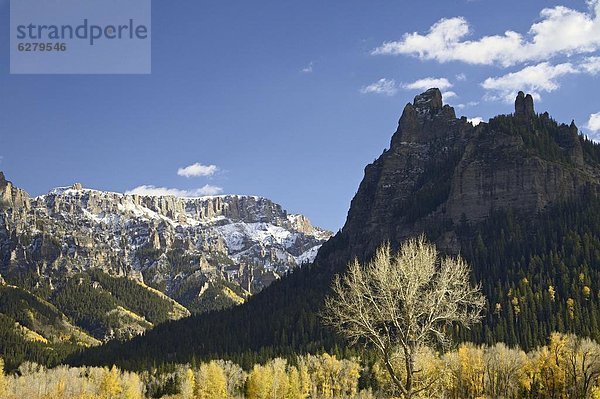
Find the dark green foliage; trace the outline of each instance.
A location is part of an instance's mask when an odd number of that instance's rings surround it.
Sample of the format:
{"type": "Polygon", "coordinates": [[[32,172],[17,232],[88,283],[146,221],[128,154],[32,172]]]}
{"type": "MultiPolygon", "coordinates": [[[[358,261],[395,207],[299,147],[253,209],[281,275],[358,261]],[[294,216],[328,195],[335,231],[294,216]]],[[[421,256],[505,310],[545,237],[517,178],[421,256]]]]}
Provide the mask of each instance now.
{"type": "Polygon", "coordinates": [[[7,371],[13,369],[26,360],[35,361],[39,363],[46,364],[50,362],[51,354],[51,350],[48,346],[41,343],[28,341],[19,333],[15,327],[15,320],[5,315],[0,314],[0,351],[5,362],[7,371]]]}
{"type": "Polygon", "coordinates": [[[172,362],[190,362],[195,358],[217,358],[232,359],[242,365],[251,365],[260,360],[266,360],[277,355],[292,356],[297,353],[312,352],[334,347],[337,341],[342,346],[342,342],[336,340],[332,334],[321,326],[316,312],[320,307],[332,276],[327,269],[311,265],[296,271],[285,278],[275,282],[268,288],[250,298],[246,304],[223,311],[212,312],[184,319],[177,322],[167,322],[126,343],[110,342],[102,347],[88,351],[81,357],[72,358],[73,364],[83,360],[87,363],[103,364],[108,361],[130,368],[142,368],[153,363],[172,362]]]}
{"type": "Polygon", "coordinates": [[[153,324],[157,324],[165,321],[169,319],[169,313],[172,311],[173,305],[170,301],[149,290],[138,283],[125,277],[113,277],[100,271],[90,271],[90,279],[99,283],[103,289],[109,291],[117,302],[122,306],[144,317],[153,324]]]}
{"type": "Polygon", "coordinates": [[[88,331],[95,337],[101,338],[111,325],[108,315],[108,312],[116,308],[120,303],[107,291],[93,287],[89,275],[81,274],[72,278],[68,281],[52,296],[51,301],[76,323],[75,324],[88,331]]]}
{"type": "MultiPolygon", "coordinates": [[[[456,228],[463,244],[462,254],[473,267],[475,280],[482,282],[483,290],[490,302],[483,324],[470,331],[457,331],[458,339],[487,343],[502,341],[528,348],[544,343],[553,330],[600,337],[600,199],[590,194],[578,200],[557,206],[534,218],[509,213],[497,213],[487,222],[472,226],[464,223],[456,228]],[[554,301],[550,300],[548,288],[551,284],[556,290],[554,301]],[[572,318],[567,303],[568,297],[574,300],[572,318]],[[512,300],[516,297],[519,301],[518,315],[512,300]],[[591,289],[590,296],[583,294],[585,285],[591,289]],[[495,312],[496,302],[501,304],[500,314],[495,312]]],[[[156,362],[188,362],[195,358],[230,358],[245,366],[275,356],[291,356],[295,353],[316,352],[323,350],[351,355],[353,350],[339,350],[346,347],[345,343],[321,325],[317,313],[327,292],[334,272],[322,266],[310,265],[291,274],[248,300],[246,305],[164,324],[127,343],[110,343],[72,358],[73,363],[109,364],[113,362],[129,368],[144,368],[156,362]]],[[[340,243],[331,240],[325,250],[333,252],[340,243]]]]}
{"type": "Polygon", "coordinates": [[[120,319],[110,312],[120,306],[141,316],[152,323],[160,323],[170,319],[169,315],[173,308],[173,303],[167,299],[162,297],[130,279],[123,277],[114,277],[98,270],[93,270],[88,273],[82,273],[72,277],[56,290],[51,297],[51,301],[79,326],[88,331],[95,337],[100,338],[110,329],[116,327],[120,324],[120,319]]]}
{"type": "MultiPolygon", "coordinates": [[[[173,303],[133,281],[126,278],[110,276],[100,271],[94,270],[87,274],[83,273],[76,275],[65,281],[55,280],[55,291],[50,290],[47,281],[33,275],[18,276],[18,281],[25,287],[31,287],[30,291],[12,286],[0,286],[0,357],[4,358],[11,368],[16,367],[24,360],[34,361],[44,364],[53,364],[77,348],[77,342],[61,342],[63,336],[71,335],[73,327],[68,324],[69,321],[98,338],[103,338],[104,334],[111,329],[122,325],[121,315],[111,311],[120,306],[144,317],[151,322],[159,323],[169,319],[169,314],[173,309],[173,303]],[[50,340],[48,344],[26,340],[18,324],[38,333],[50,340]],[[31,293],[46,294],[52,304],[31,293]]],[[[151,324],[141,322],[143,326],[150,328],[151,324]]]]}
{"type": "Polygon", "coordinates": [[[78,348],[77,344],[68,342],[47,344],[26,339],[24,335],[20,330],[16,323],[15,319],[0,313],[0,352],[1,356],[5,362],[5,370],[10,371],[16,369],[19,365],[25,361],[30,361],[46,365],[55,365],[78,348]]]}
{"type": "Polygon", "coordinates": [[[533,220],[510,212],[496,213],[485,223],[462,230],[462,254],[473,265],[474,277],[481,282],[488,301],[488,313],[482,325],[471,332],[460,333],[462,339],[490,343],[502,341],[511,344],[518,344],[526,350],[545,343],[547,336],[554,331],[568,332],[600,339],[600,199],[594,195],[586,195],[578,200],[558,205],[533,220]],[[573,302],[573,306],[568,306],[569,297],[573,302]]]}
{"type": "Polygon", "coordinates": [[[575,138],[570,136],[569,126],[562,124],[560,125],[555,121],[546,116],[534,116],[529,123],[524,123],[515,118],[511,115],[500,115],[490,119],[488,129],[493,133],[494,131],[499,132],[508,133],[512,135],[521,136],[526,149],[532,154],[551,161],[566,163],[570,162],[569,154],[564,150],[570,148],[573,143],[569,142],[575,138]]]}
{"type": "Polygon", "coordinates": [[[590,140],[586,137],[580,137],[580,139],[586,162],[597,165],[600,165],[600,143],[594,142],[590,140]]]}
{"type": "Polygon", "coordinates": [[[413,195],[406,201],[399,206],[397,216],[405,216],[406,223],[413,223],[434,211],[443,203],[447,200],[449,194],[451,189],[452,175],[462,156],[462,151],[454,150],[450,150],[444,151],[437,147],[443,145],[434,143],[432,152],[436,154],[432,157],[433,161],[428,164],[425,170],[420,176],[415,186],[413,195]]]}
{"type": "Polygon", "coordinates": [[[61,312],[53,306],[23,289],[10,286],[0,286],[0,312],[9,317],[17,321],[22,325],[36,331],[36,324],[40,323],[44,325],[54,325],[60,322],[63,316],[61,312]]]}
{"type": "Polygon", "coordinates": [[[228,283],[224,281],[215,281],[213,282],[205,282],[202,284],[207,284],[207,288],[203,292],[201,296],[197,296],[202,286],[199,284],[188,285],[180,288],[180,294],[175,296],[178,301],[186,306],[192,313],[203,313],[225,309],[236,305],[235,301],[224,293],[224,290],[228,289],[241,298],[245,298],[245,295],[239,287],[233,284],[228,283]]]}

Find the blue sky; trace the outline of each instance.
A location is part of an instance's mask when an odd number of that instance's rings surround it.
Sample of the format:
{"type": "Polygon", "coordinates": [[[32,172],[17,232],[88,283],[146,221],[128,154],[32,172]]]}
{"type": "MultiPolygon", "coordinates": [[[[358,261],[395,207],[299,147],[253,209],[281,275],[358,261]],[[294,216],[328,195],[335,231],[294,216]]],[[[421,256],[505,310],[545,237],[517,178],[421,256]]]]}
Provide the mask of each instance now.
{"type": "Polygon", "coordinates": [[[81,182],[87,187],[114,191],[167,192],[185,195],[214,192],[261,195],[273,199],[292,212],[303,212],[316,224],[336,231],[343,225],[349,204],[363,175],[364,166],[375,159],[387,147],[404,105],[431,84],[442,86],[446,102],[456,107],[457,114],[486,119],[496,114],[513,112],[511,100],[518,88],[535,93],[537,111],[548,111],[559,121],[570,122],[573,118],[585,134],[600,136],[600,102],[598,98],[600,63],[600,1],[459,1],[407,2],[395,0],[361,1],[244,1],[154,0],[152,12],[152,75],[9,75],[8,1],[0,0],[1,39],[0,94],[0,167],[9,179],[36,196],[56,186],[81,182]]]}

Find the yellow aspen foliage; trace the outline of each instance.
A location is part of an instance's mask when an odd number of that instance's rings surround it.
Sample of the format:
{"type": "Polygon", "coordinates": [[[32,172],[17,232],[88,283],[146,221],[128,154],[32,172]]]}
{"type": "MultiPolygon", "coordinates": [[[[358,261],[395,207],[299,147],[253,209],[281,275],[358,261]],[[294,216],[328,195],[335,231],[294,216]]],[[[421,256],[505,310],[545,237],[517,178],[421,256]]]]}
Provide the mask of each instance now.
{"type": "Polygon", "coordinates": [[[582,293],[585,298],[588,299],[589,299],[591,293],[591,289],[587,286],[584,286],[582,289],[582,293]]]}
{"type": "Polygon", "coordinates": [[[574,312],[575,302],[573,298],[568,298],[566,304],[567,304],[567,308],[568,314],[570,319],[574,319],[574,312]]]}
{"type": "Polygon", "coordinates": [[[246,384],[246,391],[247,399],[267,399],[269,396],[272,384],[272,377],[271,370],[267,367],[260,365],[255,365],[249,375],[246,384]]]}
{"type": "Polygon", "coordinates": [[[483,349],[472,344],[463,344],[454,352],[449,353],[444,356],[444,360],[448,369],[451,374],[451,390],[455,392],[460,397],[470,397],[474,398],[483,396],[484,388],[484,376],[485,366],[483,349]]]}
{"type": "Polygon", "coordinates": [[[519,300],[517,297],[513,297],[511,301],[511,302],[513,306],[514,313],[515,315],[519,315],[521,310],[520,311],[519,300]]]}
{"type": "Polygon", "coordinates": [[[566,337],[558,333],[553,333],[550,338],[548,346],[542,347],[534,353],[535,370],[537,375],[540,392],[549,397],[560,397],[565,390],[566,376],[564,367],[565,357],[566,337]]]}
{"type": "Polygon", "coordinates": [[[143,399],[143,386],[141,381],[138,375],[134,373],[128,373],[123,376],[123,392],[121,398],[124,399],[143,399]]]}
{"type": "Polygon", "coordinates": [[[299,377],[301,388],[301,398],[304,399],[309,396],[312,389],[312,384],[307,365],[305,359],[299,357],[298,362],[298,369],[299,377]]]}
{"type": "Polygon", "coordinates": [[[495,345],[484,349],[485,391],[486,395],[492,397],[518,397],[522,386],[527,383],[527,377],[525,373],[528,360],[527,355],[519,349],[511,349],[501,342],[495,345]]]}
{"type": "Polygon", "coordinates": [[[122,392],[122,389],[119,382],[119,370],[114,366],[110,369],[105,369],[100,382],[99,393],[99,397],[103,399],[117,399],[122,392]]]}
{"type": "Polygon", "coordinates": [[[555,288],[553,286],[549,286],[548,291],[551,301],[554,301],[555,299],[555,293],[556,295],[555,288]]]}
{"type": "Polygon", "coordinates": [[[76,396],[74,396],[74,399],[98,399],[98,396],[94,395],[90,393],[81,393],[76,396]]]}
{"type": "Polygon", "coordinates": [[[420,371],[415,374],[415,379],[414,384],[419,393],[418,397],[425,398],[432,398],[443,389],[443,385],[449,380],[449,376],[446,370],[443,362],[437,353],[430,348],[426,347],[421,347],[415,360],[415,369],[420,371]]]}
{"type": "Polygon", "coordinates": [[[56,385],[55,390],[55,395],[58,399],[58,397],[63,397],[65,396],[66,388],[66,383],[64,379],[65,378],[60,378],[56,385]]]}
{"type": "Polygon", "coordinates": [[[181,399],[194,399],[195,381],[195,376],[193,371],[188,367],[186,367],[181,378],[181,382],[180,389],[181,399]]]}
{"type": "Polygon", "coordinates": [[[6,393],[7,387],[7,383],[6,378],[4,372],[4,362],[2,358],[0,358],[0,397],[3,397],[6,393]]]}
{"type": "Polygon", "coordinates": [[[286,399],[303,399],[306,397],[302,395],[302,388],[299,373],[296,367],[293,366],[289,368],[288,388],[286,396],[285,395],[286,399]]]}
{"type": "Polygon", "coordinates": [[[502,307],[501,303],[496,303],[495,306],[495,314],[500,315],[502,311],[502,307]]]}
{"type": "Polygon", "coordinates": [[[271,368],[272,381],[272,385],[270,391],[270,396],[273,398],[285,398],[288,392],[289,380],[287,372],[287,361],[281,358],[277,358],[271,361],[266,365],[271,368]]]}
{"type": "Polygon", "coordinates": [[[339,360],[334,356],[325,353],[319,356],[308,356],[303,359],[304,363],[307,367],[311,380],[310,396],[329,399],[354,396],[358,390],[358,380],[360,368],[356,362],[351,360],[339,360]]]}
{"type": "Polygon", "coordinates": [[[196,380],[196,398],[201,399],[227,399],[227,383],[224,371],[216,361],[211,362],[206,364],[202,364],[198,373],[196,380]]]}

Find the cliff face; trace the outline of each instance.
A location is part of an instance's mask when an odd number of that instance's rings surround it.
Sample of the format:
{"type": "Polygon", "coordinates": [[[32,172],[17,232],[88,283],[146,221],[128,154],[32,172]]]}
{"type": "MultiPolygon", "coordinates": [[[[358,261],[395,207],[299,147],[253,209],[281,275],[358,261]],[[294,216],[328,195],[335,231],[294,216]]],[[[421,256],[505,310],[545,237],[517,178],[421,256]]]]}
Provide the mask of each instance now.
{"type": "Polygon", "coordinates": [[[365,168],[365,176],[353,200],[343,229],[321,246],[313,267],[308,267],[271,286],[253,300],[231,311],[194,316],[189,320],[157,327],[136,342],[85,353],[76,364],[152,364],[158,360],[171,361],[174,353],[181,362],[221,352],[228,354],[305,352],[320,348],[334,348],[344,344],[321,325],[318,314],[335,274],[342,271],[353,257],[366,260],[383,241],[388,240],[395,246],[408,237],[424,232],[445,251],[462,254],[473,268],[473,277],[482,284],[482,289],[488,299],[488,313],[482,324],[468,332],[460,331],[460,339],[479,343],[501,341],[530,348],[545,342],[548,332],[565,330],[588,334],[599,329],[592,321],[600,319],[593,309],[599,309],[596,296],[585,296],[583,286],[598,287],[600,283],[597,261],[600,212],[600,196],[587,194],[598,191],[600,184],[600,148],[581,138],[575,125],[558,124],[546,114],[536,115],[532,97],[519,92],[514,114],[498,116],[476,126],[456,116],[452,108],[444,105],[439,90],[431,88],[405,107],[390,146],[377,160],[365,168]],[[569,300],[575,300],[575,314],[569,300]],[[508,212],[495,214],[498,209],[508,212]]]}
{"type": "Polygon", "coordinates": [[[586,190],[597,191],[600,183],[600,169],[585,162],[577,127],[557,124],[545,113],[539,116],[535,112],[532,96],[520,92],[516,99],[514,114],[498,116],[475,127],[464,118],[456,118],[453,108],[443,104],[439,89],[430,89],[414,98],[413,104],[406,104],[390,146],[376,161],[365,168],[365,176],[351,204],[346,223],[341,232],[323,248],[317,259],[324,264],[345,262],[352,257],[367,258],[379,244],[386,240],[397,243],[409,236],[423,232],[435,236],[438,244],[448,251],[459,252],[460,245],[453,230],[461,221],[476,222],[484,220],[495,210],[506,209],[525,215],[533,215],[554,203],[565,200],[586,190]]]}
{"type": "Polygon", "coordinates": [[[193,198],[129,195],[85,189],[80,184],[55,189],[46,195],[31,198],[22,190],[16,188],[0,174],[0,196],[2,203],[0,210],[0,273],[9,283],[29,274],[52,284],[76,273],[99,269],[113,276],[126,276],[159,289],[166,294],[193,307],[213,284],[228,283],[238,293],[229,298],[236,302],[245,295],[258,291],[286,272],[312,260],[321,244],[330,237],[330,233],[313,226],[303,215],[289,215],[281,206],[261,197],[235,195],[193,198]]]}

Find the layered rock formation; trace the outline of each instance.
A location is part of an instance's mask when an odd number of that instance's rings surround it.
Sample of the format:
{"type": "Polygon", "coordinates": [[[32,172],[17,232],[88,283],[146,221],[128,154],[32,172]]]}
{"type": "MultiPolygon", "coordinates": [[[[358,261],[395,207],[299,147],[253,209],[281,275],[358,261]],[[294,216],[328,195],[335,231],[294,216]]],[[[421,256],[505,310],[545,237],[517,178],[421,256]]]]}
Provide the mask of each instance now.
{"type": "Polygon", "coordinates": [[[453,108],[443,104],[440,90],[433,88],[415,97],[414,101],[405,106],[390,146],[376,161],[365,168],[365,176],[352,202],[344,229],[323,250],[318,257],[319,263],[330,264],[345,262],[353,256],[368,257],[379,244],[387,239],[396,244],[411,235],[426,232],[436,237],[439,245],[448,250],[457,252],[461,249],[452,229],[461,222],[477,222],[483,220],[496,210],[510,209],[530,216],[552,204],[569,198],[586,190],[598,190],[600,179],[598,168],[585,163],[578,130],[573,122],[570,126],[557,124],[545,113],[539,116],[535,113],[532,95],[519,92],[515,102],[515,114],[500,116],[474,127],[465,117],[457,118],[453,108]]]}
{"type": "Polygon", "coordinates": [[[281,206],[261,197],[235,195],[193,198],[128,195],[85,189],[80,184],[55,189],[46,195],[31,198],[23,191],[16,188],[0,174],[0,196],[2,203],[0,210],[0,274],[10,281],[16,281],[26,275],[33,275],[50,283],[79,272],[99,269],[113,276],[126,276],[156,288],[185,304],[196,302],[211,285],[229,283],[237,294],[233,296],[233,302],[261,289],[290,270],[312,260],[321,244],[330,237],[330,232],[314,227],[303,215],[289,215],[281,206]]]}
{"type": "Polygon", "coordinates": [[[461,339],[489,343],[500,339],[512,344],[536,345],[545,342],[548,332],[573,328],[568,321],[581,316],[576,311],[583,310],[580,331],[593,332],[586,322],[598,318],[594,296],[585,296],[582,287],[597,287],[600,279],[594,257],[600,204],[597,195],[586,195],[598,191],[600,184],[600,148],[581,137],[575,125],[558,124],[546,114],[536,115],[532,97],[519,92],[513,114],[498,116],[476,126],[457,116],[452,108],[444,104],[439,89],[430,89],[405,106],[390,146],[377,160],[365,168],[365,176],[353,200],[343,229],[321,247],[312,267],[305,268],[267,289],[253,300],[230,311],[194,316],[190,319],[156,328],[134,343],[92,350],[75,360],[74,364],[152,364],[158,361],[172,361],[172,356],[183,362],[220,353],[246,356],[248,352],[282,354],[341,347],[342,343],[320,324],[321,319],[317,314],[330,290],[332,281],[355,256],[366,261],[380,244],[387,240],[395,247],[406,238],[423,232],[445,252],[461,253],[473,268],[474,278],[481,282],[490,305],[483,325],[468,332],[457,330],[461,339]],[[588,265],[581,265],[583,252],[588,252],[588,265]],[[566,210],[565,219],[556,220],[556,215],[566,210]],[[581,205],[592,198],[590,208],[581,205]]]}

